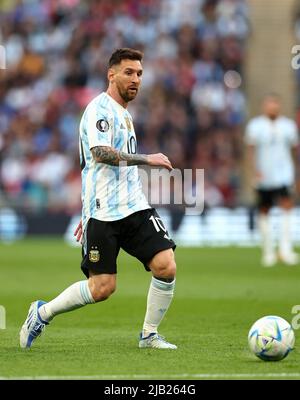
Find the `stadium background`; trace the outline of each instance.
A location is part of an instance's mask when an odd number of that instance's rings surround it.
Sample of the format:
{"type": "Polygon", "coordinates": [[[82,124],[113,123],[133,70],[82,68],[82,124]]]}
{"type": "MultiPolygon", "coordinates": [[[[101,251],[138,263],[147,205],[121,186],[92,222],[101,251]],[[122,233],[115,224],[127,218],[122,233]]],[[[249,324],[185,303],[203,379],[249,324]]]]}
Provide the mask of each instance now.
{"type": "MultiPolygon", "coordinates": [[[[181,244],[258,244],[259,238],[255,224],[254,201],[244,158],[243,131],[246,120],[259,112],[259,104],[264,92],[278,91],[283,96],[285,113],[300,123],[299,98],[300,73],[291,68],[291,47],[300,40],[299,15],[299,2],[295,0],[248,0],[121,0],[106,1],[50,0],[0,1],[0,42],[5,48],[6,69],[0,70],[0,237],[4,242],[26,234],[64,234],[71,239],[73,226],[78,221],[81,207],[80,192],[81,187],[78,154],[78,126],[84,107],[93,97],[106,88],[107,60],[113,49],[124,46],[139,48],[145,52],[145,72],[142,88],[137,100],[129,106],[134,118],[139,153],[163,152],[167,154],[176,168],[200,168],[205,170],[205,211],[201,217],[184,216],[184,207],[165,207],[160,211],[169,228],[181,244]]],[[[296,209],[294,215],[294,240],[300,242],[299,222],[300,212],[296,209]]],[[[273,210],[275,229],[279,212],[273,210]]]]}

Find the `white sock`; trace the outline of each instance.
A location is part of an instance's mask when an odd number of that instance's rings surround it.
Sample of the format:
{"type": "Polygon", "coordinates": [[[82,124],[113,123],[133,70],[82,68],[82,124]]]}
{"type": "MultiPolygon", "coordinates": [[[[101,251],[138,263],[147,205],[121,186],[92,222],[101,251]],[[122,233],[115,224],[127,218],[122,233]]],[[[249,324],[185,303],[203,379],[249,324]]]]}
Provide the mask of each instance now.
{"type": "Polygon", "coordinates": [[[45,304],[39,308],[39,312],[40,316],[43,320],[47,322],[52,320],[56,315],[63,313],[85,306],[86,304],[90,304],[95,303],[90,291],[88,284],[88,280],[76,282],[65,290],[55,298],[51,301],[45,304]]]}
{"type": "Polygon", "coordinates": [[[258,220],[258,223],[262,238],[262,242],[263,254],[266,256],[273,255],[275,252],[275,245],[273,240],[273,236],[271,230],[271,226],[270,219],[269,215],[261,213],[260,212],[258,220]]]}
{"type": "Polygon", "coordinates": [[[163,318],[168,309],[173,297],[174,290],[175,284],[175,279],[170,283],[168,283],[152,277],[147,299],[147,308],[144,322],[142,335],[145,337],[154,332],[157,333],[157,329],[163,318]]]}
{"type": "Polygon", "coordinates": [[[283,210],[282,213],[282,222],[280,235],[279,244],[280,253],[284,255],[288,255],[292,253],[293,252],[291,238],[291,226],[290,222],[291,216],[291,211],[283,210]]]}

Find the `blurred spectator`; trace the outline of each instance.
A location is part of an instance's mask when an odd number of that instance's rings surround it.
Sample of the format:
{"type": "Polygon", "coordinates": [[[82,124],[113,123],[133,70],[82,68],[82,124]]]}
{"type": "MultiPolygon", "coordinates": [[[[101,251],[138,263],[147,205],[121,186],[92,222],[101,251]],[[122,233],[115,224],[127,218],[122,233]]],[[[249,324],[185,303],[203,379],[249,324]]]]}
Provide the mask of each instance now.
{"type": "Polygon", "coordinates": [[[78,125],[82,111],[90,99],[106,88],[106,61],[114,48],[126,46],[140,49],[145,52],[145,71],[143,87],[138,100],[130,106],[135,120],[140,152],[164,151],[168,155],[176,168],[205,168],[209,193],[209,204],[235,206],[239,199],[239,177],[237,172],[240,158],[239,138],[244,117],[245,100],[239,84],[233,87],[224,83],[224,73],[234,71],[238,77],[242,76],[243,50],[248,31],[248,12],[245,0],[187,0],[183,1],[163,0],[93,0],[82,2],[78,0],[34,0],[28,1],[17,0],[0,2],[0,42],[6,47],[8,68],[0,71],[0,186],[8,202],[31,209],[63,210],[72,214],[80,210],[80,170],[78,160],[78,125]]]}

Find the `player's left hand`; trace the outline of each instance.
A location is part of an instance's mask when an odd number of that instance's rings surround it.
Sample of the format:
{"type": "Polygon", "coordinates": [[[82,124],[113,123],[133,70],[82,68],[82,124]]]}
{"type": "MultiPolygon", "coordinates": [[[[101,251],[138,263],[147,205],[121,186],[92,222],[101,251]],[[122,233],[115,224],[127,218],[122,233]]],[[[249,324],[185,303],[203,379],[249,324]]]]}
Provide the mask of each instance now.
{"type": "Polygon", "coordinates": [[[158,166],[163,167],[169,170],[170,171],[172,171],[173,168],[171,163],[167,156],[161,153],[156,153],[158,154],[151,154],[147,155],[148,165],[154,166],[158,166]]]}
{"type": "Polygon", "coordinates": [[[74,232],[74,236],[76,236],[76,241],[82,243],[83,232],[82,229],[82,221],[81,219],[75,231],[74,232]]]}

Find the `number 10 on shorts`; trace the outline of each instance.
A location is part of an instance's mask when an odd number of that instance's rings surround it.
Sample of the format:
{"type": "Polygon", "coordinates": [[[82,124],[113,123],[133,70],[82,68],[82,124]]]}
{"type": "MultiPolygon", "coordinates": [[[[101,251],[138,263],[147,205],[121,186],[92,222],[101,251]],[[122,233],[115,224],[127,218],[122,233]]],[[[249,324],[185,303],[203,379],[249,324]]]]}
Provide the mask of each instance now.
{"type": "Polygon", "coordinates": [[[152,221],[155,228],[158,233],[161,229],[162,230],[166,233],[167,231],[162,222],[160,218],[158,217],[151,216],[149,219],[152,221]]]}

